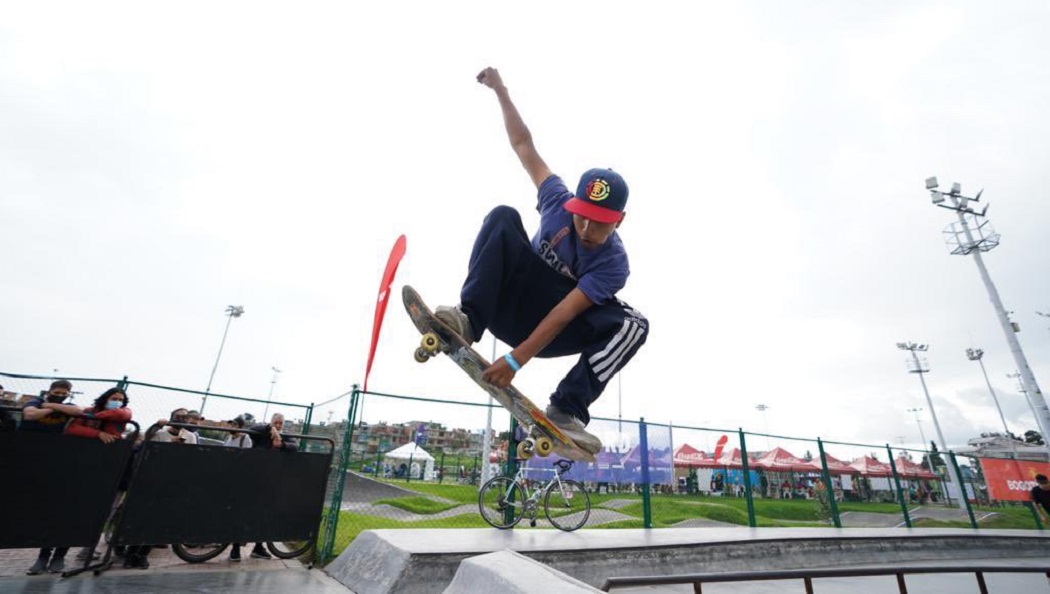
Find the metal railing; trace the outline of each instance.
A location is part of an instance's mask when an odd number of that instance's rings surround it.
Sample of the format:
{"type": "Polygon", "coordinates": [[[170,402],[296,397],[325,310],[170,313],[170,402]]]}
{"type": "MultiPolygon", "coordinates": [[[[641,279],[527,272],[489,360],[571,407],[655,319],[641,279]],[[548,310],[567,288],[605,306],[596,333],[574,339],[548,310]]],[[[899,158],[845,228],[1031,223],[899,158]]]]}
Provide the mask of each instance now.
{"type": "Polygon", "coordinates": [[[813,594],[813,580],[825,578],[895,576],[900,594],[907,594],[905,575],[926,574],[975,574],[977,584],[981,594],[987,594],[988,590],[984,577],[985,573],[1045,573],[1050,580],[1050,565],[1035,566],[978,565],[963,567],[948,565],[906,565],[897,567],[825,568],[700,573],[658,576],[618,577],[608,578],[602,585],[602,591],[612,591],[617,588],[692,584],[696,593],[702,593],[702,584],[788,580],[803,580],[806,594],[813,594]]]}

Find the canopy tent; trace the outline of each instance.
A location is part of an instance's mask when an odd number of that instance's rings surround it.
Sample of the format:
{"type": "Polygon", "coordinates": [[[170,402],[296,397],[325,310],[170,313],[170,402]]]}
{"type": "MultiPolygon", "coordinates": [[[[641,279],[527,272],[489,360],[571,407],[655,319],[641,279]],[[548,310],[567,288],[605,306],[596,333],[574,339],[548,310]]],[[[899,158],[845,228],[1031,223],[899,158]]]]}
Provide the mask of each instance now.
{"type": "Polygon", "coordinates": [[[717,466],[716,461],[705,453],[687,444],[683,444],[674,450],[673,457],[674,464],[677,466],[702,467],[709,468],[717,466]]]}
{"type": "Polygon", "coordinates": [[[863,456],[851,462],[849,466],[864,476],[871,477],[890,477],[893,475],[892,470],[888,464],[884,464],[869,456],[863,456]]]}
{"type": "MultiPolygon", "coordinates": [[[[825,458],[827,465],[829,474],[854,474],[858,472],[856,469],[829,454],[825,453],[825,458]]],[[[818,470],[822,470],[820,459],[815,459],[811,462],[818,470]]]]}
{"type": "Polygon", "coordinates": [[[899,475],[906,478],[933,479],[939,479],[939,476],[931,472],[921,465],[914,462],[902,456],[894,460],[899,475]]]}
{"type": "MultiPolygon", "coordinates": [[[[728,451],[723,451],[722,455],[717,460],[717,467],[742,468],[743,465],[740,448],[734,448],[728,451]]],[[[753,463],[753,459],[749,456],[749,464],[753,463]]]]}
{"type": "Polygon", "coordinates": [[[422,468],[424,479],[432,479],[434,475],[434,458],[415,442],[410,442],[384,454],[384,462],[398,469],[402,464],[410,472],[412,477],[419,477],[422,468]]]}
{"type": "Polygon", "coordinates": [[[797,457],[780,447],[776,447],[763,455],[753,462],[754,467],[760,468],[774,472],[812,472],[821,469],[818,462],[815,466],[812,462],[808,462],[797,457]]]}

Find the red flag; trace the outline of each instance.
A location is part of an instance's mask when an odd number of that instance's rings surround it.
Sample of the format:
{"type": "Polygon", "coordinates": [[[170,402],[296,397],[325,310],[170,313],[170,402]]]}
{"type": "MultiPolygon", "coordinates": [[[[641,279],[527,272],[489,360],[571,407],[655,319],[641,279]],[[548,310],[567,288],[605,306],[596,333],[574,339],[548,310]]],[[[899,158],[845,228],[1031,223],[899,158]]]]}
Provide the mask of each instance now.
{"type": "Polygon", "coordinates": [[[376,348],[390,293],[390,287],[399,264],[406,251],[406,237],[402,234],[396,241],[392,249],[380,284],[376,307],[370,349],[367,362],[363,391],[367,391],[368,379],[372,365],[376,348]]]}
{"type": "Polygon", "coordinates": [[[727,444],[728,438],[725,434],[717,440],[715,450],[712,457],[716,460],[721,457],[724,447],[727,444]]]}

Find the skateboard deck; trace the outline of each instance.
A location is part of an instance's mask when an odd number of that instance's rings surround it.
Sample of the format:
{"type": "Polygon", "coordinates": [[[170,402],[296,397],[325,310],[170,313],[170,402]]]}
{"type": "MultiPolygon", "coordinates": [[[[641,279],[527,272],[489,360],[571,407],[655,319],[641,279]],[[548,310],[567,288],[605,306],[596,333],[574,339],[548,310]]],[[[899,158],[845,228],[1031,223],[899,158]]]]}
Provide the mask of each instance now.
{"type": "Polygon", "coordinates": [[[548,440],[553,452],[563,457],[575,460],[594,461],[594,456],[578,446],[546,417],[545,413],[528,398],[512,386],[502,389],[486,382],[482,377],[483,371],[491,365],[450,327],[436,317],[412,286],[404,285],[402,292],[405,308],[414,324],[423,336],[415,357],[418,362],[424,362],[439,353],[444,353],[469,375],[474,381],[507,410],[520,423],[530,436],[523,451],[518,452],[520,457],[528,458],[534,453],[544,456],[549,455],[544,439],[548,440]]]}

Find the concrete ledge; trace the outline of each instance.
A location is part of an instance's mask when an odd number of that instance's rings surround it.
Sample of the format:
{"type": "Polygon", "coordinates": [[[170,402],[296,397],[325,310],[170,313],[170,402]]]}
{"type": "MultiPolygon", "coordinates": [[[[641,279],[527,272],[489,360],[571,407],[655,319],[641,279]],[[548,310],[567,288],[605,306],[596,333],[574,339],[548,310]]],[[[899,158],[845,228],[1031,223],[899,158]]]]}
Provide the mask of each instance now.
{"type": "Polygon", "coordinates": [[[847,566],[964,559],[985,560],[1024,558],[1050,560],[1050,536],[1032,530],[916,529],[752,528],[655,529],[580,530],[571,533],[549,530],[437,529],[364,531],[325,571],[358,594],[386,593],[395,591],[442,592],[453,580],[461,562],[470,557],[503,550],[512,550],[597,588],[609,577],[657,575],[700,572],[847,566]]]}
{"type": "Polygon", "coordinates": [[[546,565],[539,563],[520,554],[508,550],[471,557],[461,562],[451,583],[443,594],[475,594],[481,592],[497,592],[509,594],[527,594],[537,592],[553,592],[569,594],[586,594],[602,592],[546,565]]]}

